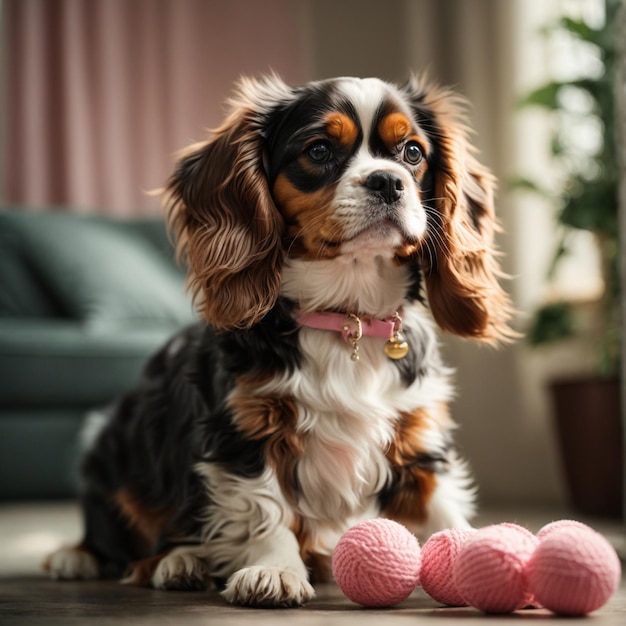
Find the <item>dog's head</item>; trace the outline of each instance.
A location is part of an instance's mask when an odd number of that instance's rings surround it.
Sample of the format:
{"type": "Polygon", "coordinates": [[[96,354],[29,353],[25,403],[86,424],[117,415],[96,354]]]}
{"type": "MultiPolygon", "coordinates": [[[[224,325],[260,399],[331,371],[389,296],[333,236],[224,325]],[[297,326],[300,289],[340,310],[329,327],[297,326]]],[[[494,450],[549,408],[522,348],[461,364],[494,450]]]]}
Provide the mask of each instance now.
{"type": "Polygon", "coordinates": [[[441,328],[462,336],[491,340],[507,336],[508,300],[498,283],[499,272],[492,239],[496,228],[493,201],[494,178],[475,158],[457,97],[416,78],[399,87],[376,79],[339,78],[292,88],[273,75],[260,80],[243,79],[231,104],[231,114],[208,141],[191,146],[184,152],[166,188],[166,209],[182,255],[188,264],[190,286],[202,315],[217,329],[246,328],[260,321],[279,297],[282,265],[286,256],[314,261],[365,255],[387,257],[399,264],[410,264],[423,274],[433,315],[441,328]]]}

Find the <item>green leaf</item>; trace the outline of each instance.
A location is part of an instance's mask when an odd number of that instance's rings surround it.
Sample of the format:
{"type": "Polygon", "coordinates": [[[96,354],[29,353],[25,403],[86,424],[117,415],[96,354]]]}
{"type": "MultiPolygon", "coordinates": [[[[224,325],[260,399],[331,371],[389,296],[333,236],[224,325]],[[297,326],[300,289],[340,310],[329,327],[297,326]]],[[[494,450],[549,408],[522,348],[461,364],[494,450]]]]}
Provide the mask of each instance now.
{"type": "Polygon", "coordinates": [[[572,337],[575,333],[575,316],[572,308],[567,302],[558,302],[543,306],[536,312],[534,321],[528,335],[528,338],[531,345],[536,346],[561,340],[572,337]]]}
{"type": "Polygon", "coordinates": [[[569,17],[562,17],[559,22],[559,26],[582,40],[595,44],[598,37],[598,30],[591,28],[587,23],[582,20],[569,17]]]}
{"type": "Polygon", "coordinates": [[[559,108],[558,95],[563,83],[554,81],[545,84],[535,89],[519,100],[518,105],[520,107],[535,106],[540,106],[551,110],[555,110],[559,108]]]}
{"type": "Polygon", "coordinates": [[[552,197],[552,194],[548,190],[529,178],[520,176],[509,180],[509,186],[512,190],[532,192],[544,197],[552,197]]]}
{"type": "Polygon", "coordinates": [[[562,233],[556,248],[551,262],[548,268],[547,275],[548,280],[552,281],[556,276],[558,266],[562,258],[569,254],[570,250],[567,244],[568,237],[568,233],[562,233]]]}
{"type": "Polygon", "coordinates": [[[564,154],[565,151],[561,139],[558,134],[554,134],[550,141],[550,152],[553,157],[558,157],[564,154]]]}
{"type": "Polygon", "coordinates": [[[601,180],[595,181],[583,181],[577,180],[576,191],[565,197],[565,203],[559,215],[559,221],[563,224],[573,228],[617,235],[617,221],[618,207],[617,186],[610,181],[601,180]]]}

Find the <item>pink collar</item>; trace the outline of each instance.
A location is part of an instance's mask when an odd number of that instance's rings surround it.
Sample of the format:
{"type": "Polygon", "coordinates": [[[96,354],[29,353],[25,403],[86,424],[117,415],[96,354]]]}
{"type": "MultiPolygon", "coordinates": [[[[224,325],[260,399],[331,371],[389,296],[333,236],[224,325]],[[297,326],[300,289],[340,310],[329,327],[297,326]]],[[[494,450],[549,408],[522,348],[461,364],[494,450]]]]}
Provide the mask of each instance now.
{"type": "Polygon", "coordinates": [[[402,323],[402,316],[398,313],[379,319],[368,317],[360,317],[354,314],[348,314],[328,312],[311,312],[307,313],[300,313],[295,320],[302,326],[316,329],[340,332],[345,342],[353,343],[355,338],[359,339],[364,336],[383,338],[389,340],[394,338],[401,329],[402,323]]]}

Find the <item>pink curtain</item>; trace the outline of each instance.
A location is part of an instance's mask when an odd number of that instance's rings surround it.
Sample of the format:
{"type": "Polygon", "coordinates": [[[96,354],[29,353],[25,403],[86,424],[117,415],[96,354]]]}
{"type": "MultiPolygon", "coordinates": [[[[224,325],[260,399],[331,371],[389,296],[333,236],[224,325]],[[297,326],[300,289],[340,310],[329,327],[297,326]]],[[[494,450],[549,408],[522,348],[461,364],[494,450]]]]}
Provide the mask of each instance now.
{"type": "Polygon", "coordinates": [[[298,31],[299,17],[290,0],[32,0],[3,0],[2,137],[2,202],[39,208],[66,207],[85,212],[100,210],[117,215],[133,215],[159,212],[159,202],[145,192],[161,186],[170,172],[176,151],[205,135],[205,129],[216,126],[222,117],[224,100],[238,75],[276,70],[289,82],[305,81],[304,55],[298,31]]]}

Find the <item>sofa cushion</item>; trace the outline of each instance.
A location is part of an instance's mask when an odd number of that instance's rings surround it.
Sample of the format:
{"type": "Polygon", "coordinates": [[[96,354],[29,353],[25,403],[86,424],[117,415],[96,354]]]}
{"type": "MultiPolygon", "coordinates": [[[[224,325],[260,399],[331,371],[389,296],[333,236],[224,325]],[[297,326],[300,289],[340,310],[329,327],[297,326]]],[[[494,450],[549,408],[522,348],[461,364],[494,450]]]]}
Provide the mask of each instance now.
{"type": "Polygon", "coordinates": [[[90,330],[108,332],[122,325],[160,326],[163,322],[185,324],[193,319],[192,307],[184,292],[184,278],[172,263],[173,250],[168,258],[135,227],[130,227],[126,222],[73,214],[52,213],[5,212],[0,215],[0,230],[11,233],[19,238],[25,255],[41,282],[50,290],[52,297],[68,315],[82,321],[90,330]]]}
{"type": "Polygon", "coordinates": [[[121,392],[133,387],[145,362],[179,327],[174,324],[157,327],[141,326],[109,333],[93,333],[69,320],[41,320],[35,323],[31,320],[4,318],[0,323],[0,407],[13,407],[87,407],[110,401],[121,392]]]}
{"type": "Polygon", "coordinates": [[[79,462],[79,432],[84,422],[84,410],[67,411],[27,409],[26,410],[4,411],[0,420],[0,501],[11,499],[69,498],[78,496],[79,488],[77,467],[79,462]]]}
{"type": "Polygon", "coordinates": [[[58,317],[64,313],[56,302],[50,292],[40,280],[29,263],[19,237],[15,233],[2,229],[0,224],[0,317],[8,316],[15,317],[58,317]]]}

